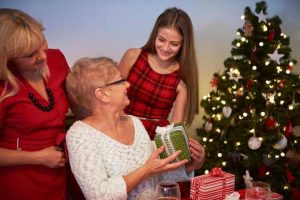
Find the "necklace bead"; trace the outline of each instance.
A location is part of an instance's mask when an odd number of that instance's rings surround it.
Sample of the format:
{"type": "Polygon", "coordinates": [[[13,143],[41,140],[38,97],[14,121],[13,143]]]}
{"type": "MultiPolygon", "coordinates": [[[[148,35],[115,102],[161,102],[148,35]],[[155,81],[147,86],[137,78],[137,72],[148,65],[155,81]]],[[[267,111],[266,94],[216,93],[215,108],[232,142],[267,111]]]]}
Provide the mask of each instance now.
{"type": "Polygon", "coordinates": [[[54,96],[53,95],[51,90],[49,89],[51,88],[46,88],[46,92],[49,100],[49,104],[48,106],[44,106],[36,99],[32,93],[29,93],[28,96],[29,98],[36,107],[44,112],[48,112],[52,110],[55,104],[54,96]]]}

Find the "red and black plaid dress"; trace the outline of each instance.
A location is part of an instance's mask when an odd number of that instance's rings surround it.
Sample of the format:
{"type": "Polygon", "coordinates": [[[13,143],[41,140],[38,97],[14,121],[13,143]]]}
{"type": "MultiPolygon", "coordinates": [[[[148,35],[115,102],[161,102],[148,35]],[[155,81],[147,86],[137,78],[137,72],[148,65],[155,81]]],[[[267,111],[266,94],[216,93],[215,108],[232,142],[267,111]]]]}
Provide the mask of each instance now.
{"type": "Polygon", "coordinates": [[[142,118],[141,119],[152,141],[155,135],[155,130],[157,126],[165,126],[169,124],[168,117],[170,113],[177,95],[176,90],[178,84],[180,80],[179,74],[178,70],[173,72],[169,74],[160,74],[154,71],[150,66],[148,62],[148,53],[142,50],[138,58],[128,74],[127,80],[130,84],[130,88],[128,90],[128,96],[130,100],[130,104],[125,109],[126,113],[142,118]]]}

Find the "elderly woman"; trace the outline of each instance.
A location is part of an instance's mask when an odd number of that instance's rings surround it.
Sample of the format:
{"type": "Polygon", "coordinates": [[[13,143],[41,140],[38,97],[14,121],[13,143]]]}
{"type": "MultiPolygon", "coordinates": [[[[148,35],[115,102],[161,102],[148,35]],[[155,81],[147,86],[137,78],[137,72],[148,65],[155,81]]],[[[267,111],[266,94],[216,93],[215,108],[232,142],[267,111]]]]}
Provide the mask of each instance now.
{"type": "Polygon", "coordinates": [[[162,180],[184,181],[189,179],[188,174],[195,169],[200,168],[203,162],[204,152],[203,148],[199,143],[194,140],[189,141],[192,157],[192,161],[188,163],[184,160],[177,162],[173,162],[180,153],[179,151],[165,159],[159,159],[158,155],[164,150],[164,146],[154,151],[153,145],[144,127],[139,119],[133,116],[128,115],[124,115],[123,109],[130,103],[126,93],[130,85],[121,75],[114,60],[104,57],[99,58],[83,58],[76,62],[71,73],[67,76],[67,90],[72,109],[76,115],[82,118],[81,112],[83,111],[84,115],[83,119],[74,123],[67,133],[67,146],[71,168],[84,194],[87,199],[153,199],[154,189],[157,183],[162,180]],[[73,105],[81,105],[79,109],[73,105]]]}

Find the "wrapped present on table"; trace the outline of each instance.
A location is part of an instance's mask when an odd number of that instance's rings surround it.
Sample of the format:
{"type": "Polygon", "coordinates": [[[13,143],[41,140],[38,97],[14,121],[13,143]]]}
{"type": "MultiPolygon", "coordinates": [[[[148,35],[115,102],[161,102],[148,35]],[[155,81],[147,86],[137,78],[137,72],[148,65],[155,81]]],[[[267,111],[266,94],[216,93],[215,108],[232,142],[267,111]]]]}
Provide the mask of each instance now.
{"type": "Polygon", "coordinates": [[[167,157],[171,155],[178,150],[182,150],[176,161],[181,160],[188,159],[189,161],[191,160],[190,156],[190,152],[188,142],[188,137],[184,127],[182,123],[177,123],[179,124],[173,124],[163,127],[157,127],[156,130],[156,135],[154,139],[157,148],[158,148],[163,145],[165,146],[165,151],[160,154],[160,158],[162,159],[167,157]]]}
{"type": "Polygon", "coordinates": [[[218,200],[224,200],[226,196],[234,192],[235,182],[235,176],[232,174],[225,172],[223,172],[221,168],[216,168],[212,169],[209,173],[209,174],[199,176],[192,178],[191,183],[191,185],[190,198],[194,200],[205,200],[209,199],[218,200]]]}

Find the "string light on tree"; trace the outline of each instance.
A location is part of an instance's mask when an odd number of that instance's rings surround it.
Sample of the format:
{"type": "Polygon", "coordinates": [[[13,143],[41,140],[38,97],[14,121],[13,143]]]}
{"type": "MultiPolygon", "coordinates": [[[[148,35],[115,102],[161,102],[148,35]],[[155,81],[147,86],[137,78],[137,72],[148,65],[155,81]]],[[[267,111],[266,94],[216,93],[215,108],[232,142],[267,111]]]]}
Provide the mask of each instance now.
{"type": "Polygon", "coordinates": [[[268,61],[267,61],[265,62],[265,66],[267,66],[271,63],[268,61]]]}

